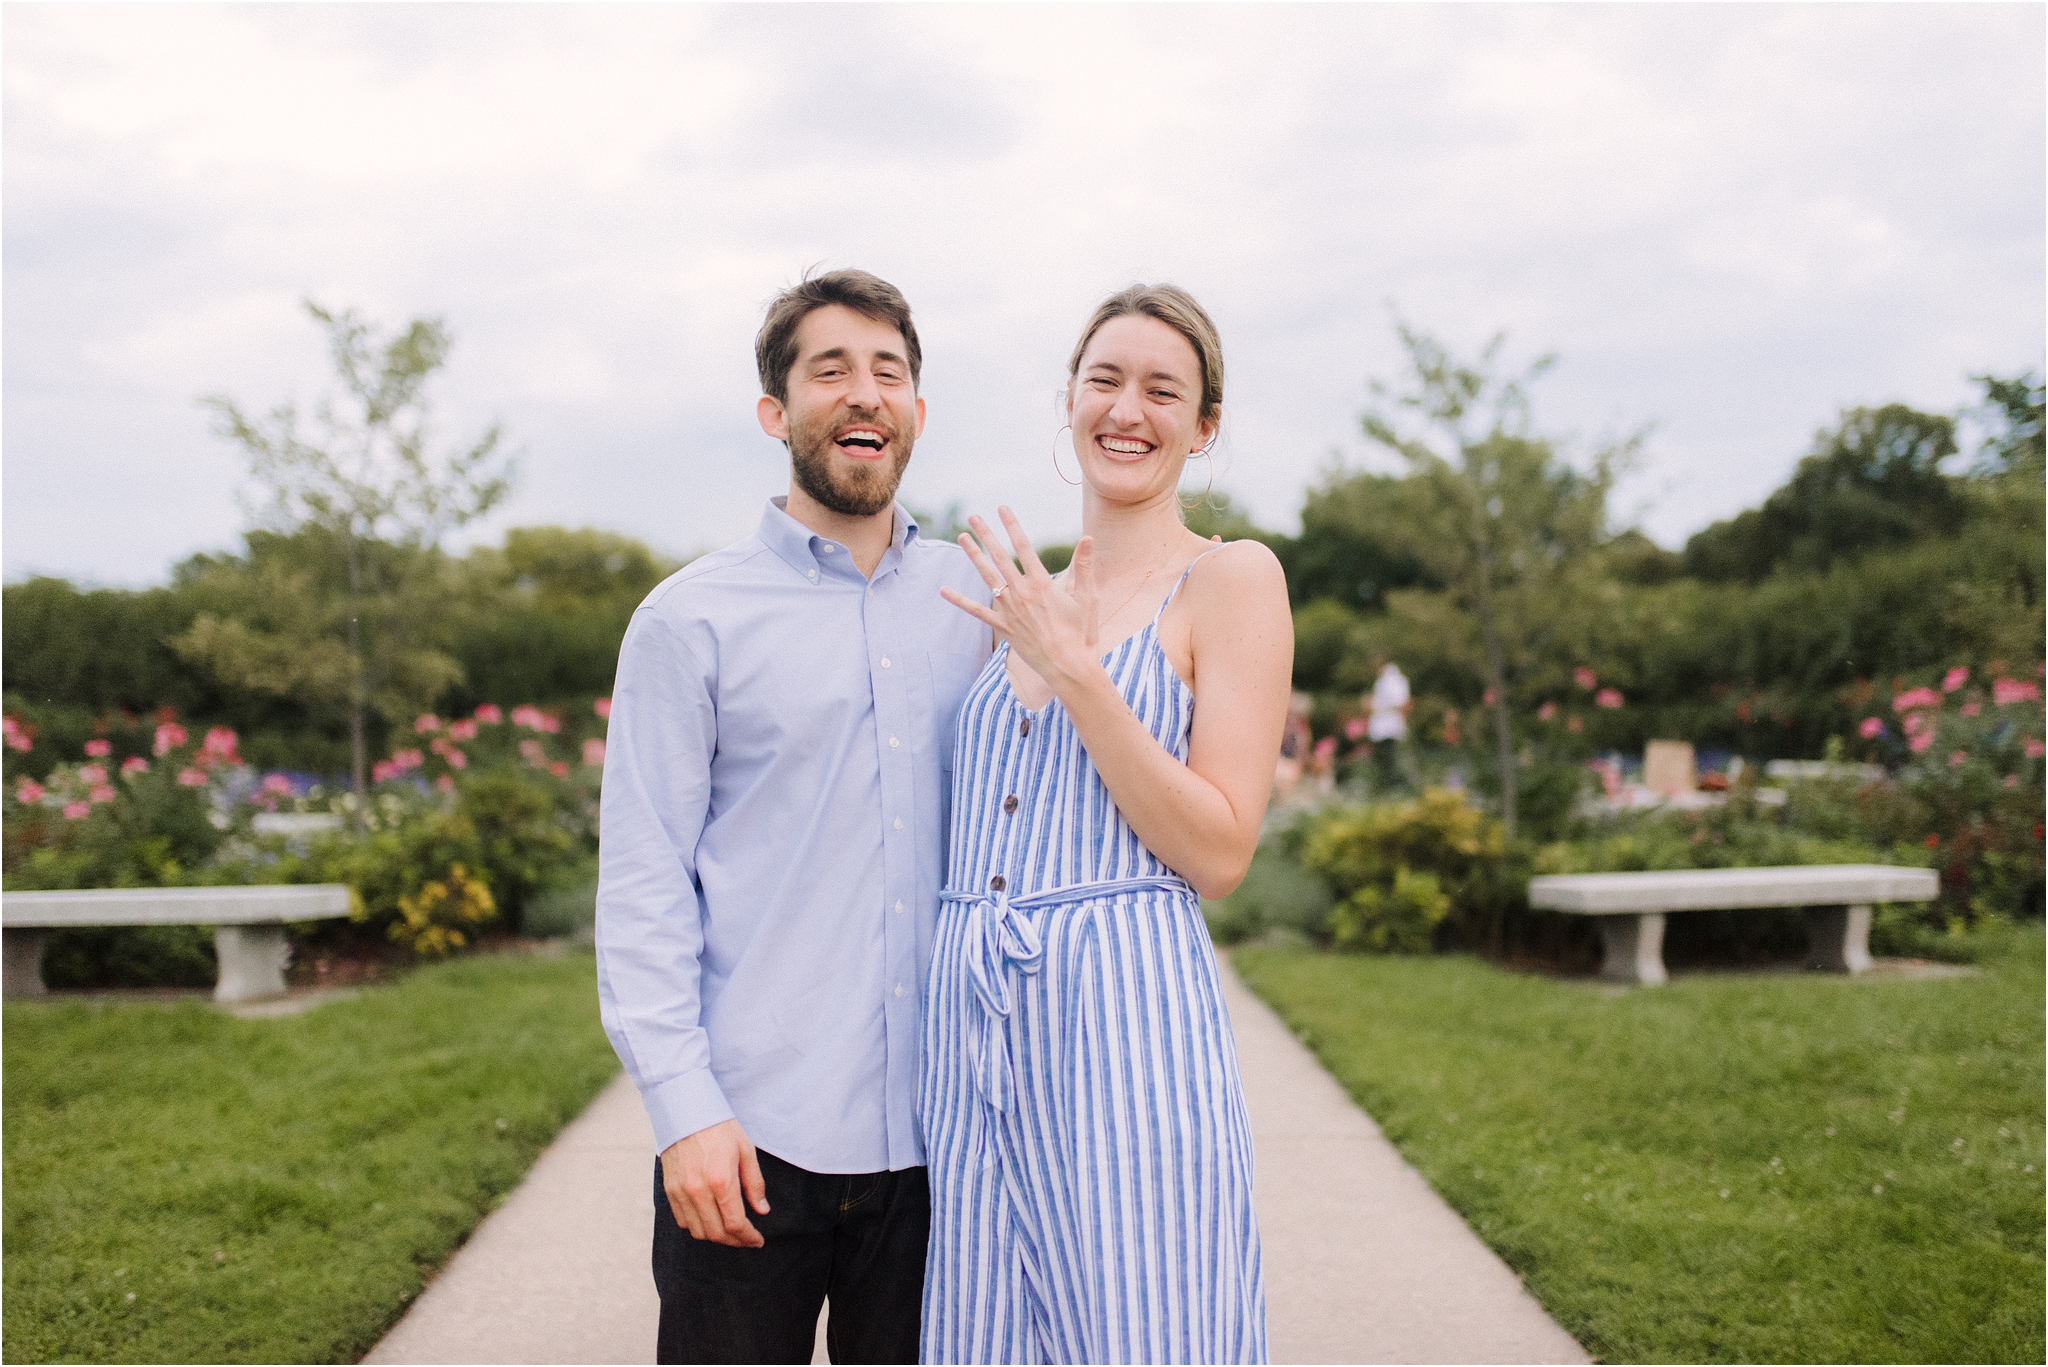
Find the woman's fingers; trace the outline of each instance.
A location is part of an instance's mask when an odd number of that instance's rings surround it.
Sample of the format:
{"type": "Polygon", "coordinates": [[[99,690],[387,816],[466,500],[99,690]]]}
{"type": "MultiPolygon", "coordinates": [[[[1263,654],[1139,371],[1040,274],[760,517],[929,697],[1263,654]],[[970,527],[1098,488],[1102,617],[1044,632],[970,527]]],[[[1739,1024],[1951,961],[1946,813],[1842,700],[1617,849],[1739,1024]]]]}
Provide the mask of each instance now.
{"type": "Polygon", "coordinates": [[[1050,577],[1038,557],[1033,545],[1012,510],[1006,505],[1000,505],[999,513],[1017,559],[1022,565],[1026,574],[1034,578],[1045,579],[1050,577]]]}
{"type": "Polygon", "coordinates": [[[969,525],[1000,572],[1004,580],[1013,585],[1029,576],[1017,566],[1013,552],[998,541],[993,530],[984,518],[977,515],[969,518],[969,525]]]}
{"type": "Polygon", "coordinates": [[[1003,586],[1006,582],[1005,577],[974,537],[963,532],[958,539],[958,543],[967,554],[986,584],[992,589],[1003,586]]]}
{"type": "Polygon", "coordinates": [[[1003,624],[991,610],[963,596],[949,587],[941,587],[940,594],[944,600],[999,632],[1003,629],[1003,624]]]}

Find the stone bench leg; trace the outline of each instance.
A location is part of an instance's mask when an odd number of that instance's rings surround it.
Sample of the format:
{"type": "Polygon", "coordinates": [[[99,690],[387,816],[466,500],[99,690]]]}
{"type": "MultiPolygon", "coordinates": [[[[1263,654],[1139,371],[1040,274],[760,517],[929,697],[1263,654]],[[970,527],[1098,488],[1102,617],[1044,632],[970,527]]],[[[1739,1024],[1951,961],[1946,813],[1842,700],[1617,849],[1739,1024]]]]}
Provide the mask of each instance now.
{"type": "Polygon", "coordinates": [[[1600,978],[1605,981],[1642,985],[1664,984],[1668,978],[1661,955],[1666,916],[1662,913],[1604,915],[1600,919],[1604,955],[1600,978]]]}
{"type": "Polygon", "coordinates": [[[0,994],[9,1000],[41,998],[48,994],[42,975],[42,956],[48,931],[40,928],[11,928],[0,932],[0,952],[4,952],[4,984],[0,984],[0,994]]]}
{"type": "Polygon", "coordinates": [[[1858,974],[1868,971],[1872,965],[1868,942],[1872,919],[1872,907],[1867,905],[1807,908],[1805,914],[1809,945],[1807,967],[1818,970],[1858,974]]]}
{"type": "Polygon", "coordinates": [[[289,960],[289,947],[282,924],[253,924],[216,927],[215,936],[219,972],[214,997],[218,1002],[232,1002],[285,994],[284,970],[289,960]]]}

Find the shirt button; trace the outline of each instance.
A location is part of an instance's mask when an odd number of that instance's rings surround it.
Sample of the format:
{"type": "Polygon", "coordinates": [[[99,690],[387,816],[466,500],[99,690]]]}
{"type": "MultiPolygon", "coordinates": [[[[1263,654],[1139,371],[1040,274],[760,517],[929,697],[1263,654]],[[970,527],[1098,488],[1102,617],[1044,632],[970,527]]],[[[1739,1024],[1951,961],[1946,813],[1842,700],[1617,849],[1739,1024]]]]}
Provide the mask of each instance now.
{"type": "Polygon", "coordinates": [[[903,820],[899,818],[894,820],[893,825],[895,830],[901,831],[903,828],[903,820]]]}
{"type": "Polygon", "coordinates": [[[817,571],[814,569],[807,571],[807,576],[814,580],[817,578],[817,571]]]}
{"type": "Polygon", "coordinates": [[[894,988],[894,996],[900,999],[905,996],[906,988],[900,984],[894,988]]]}
{"type": "Polygon", "coordinates": [[[998,892],[1005,890],[1006,886],[1006,879],[1001,875],[996,875],[990,879],[990,890],[998,892]]]}
{"type": "Polygon", "coordinates": [[[905,905],[900,899],[895,903],[894,910],[899,915],[904,914],[905,910],[905,905]]]}
{"type": "Polygon", "coordinates": [[[881,668],[886,669],[891,668],[891,661],[889,657],[882,657],[880,661],[881,668]]]}
{"type": "Polygon", "coordinates": [[[1003,802],[1003,811],[1007,814],[1014,814],[1019,804],[1018,797],[1014,794],[1006,797],[1003,802]]]}
{"type": "Polygon", "coordinates": [[[890,748],[899,748],[899,741],[897,737],[891,736],[888,742],[890,748]]]}
{"type": "Polygon", "coordinates": [[[1028,736],[1030,729],[1030,719],[1027,717],[1020,722],[1020,736],[1028,736]]]}

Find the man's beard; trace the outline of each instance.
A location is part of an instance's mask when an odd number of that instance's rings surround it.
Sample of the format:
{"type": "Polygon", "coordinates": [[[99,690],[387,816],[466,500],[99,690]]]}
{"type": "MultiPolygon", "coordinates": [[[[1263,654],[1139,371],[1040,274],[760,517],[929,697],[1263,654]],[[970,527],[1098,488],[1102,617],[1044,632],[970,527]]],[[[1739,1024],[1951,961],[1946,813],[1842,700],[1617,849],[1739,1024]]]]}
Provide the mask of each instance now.
{"type": "Polygon", "coordinates": [[[825,508],[844,516],[870,516],[890,506],[912,452],[912,436],[876,415],[855,414],[851,417],[807,426],[792,426],[789,444],[794,482],[803,492],[825,508]],[[833,432],[847,425],[849,421],[870,423],[888,434],[892,462],[853,464],[835,467],[832,460],[837,451],[833,432]]]}

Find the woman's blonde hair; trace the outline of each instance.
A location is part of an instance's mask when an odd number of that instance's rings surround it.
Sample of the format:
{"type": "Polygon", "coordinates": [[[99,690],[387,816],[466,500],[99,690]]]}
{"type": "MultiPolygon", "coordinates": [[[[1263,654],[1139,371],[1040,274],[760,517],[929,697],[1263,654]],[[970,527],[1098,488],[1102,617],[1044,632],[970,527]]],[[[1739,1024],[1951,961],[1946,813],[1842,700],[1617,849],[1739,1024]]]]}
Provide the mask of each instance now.
{"type": "Polygon", "coordinates": [[[1174,285],[1139,285],[1127,288],[1109,297],[1095,310],[1070,357],[1068,382],[1075,380],[1083,355],[1091,339],[1107,321],[1121,316],[1140,315],[1160,320],[1184,337],[1195,351],[1202,370],[1201,396],[1198,417],[1204,420],[1215,418],[1223,398],[1224,365],[1220,337],[1209,315],[1189,293],[1174,285]]]}

